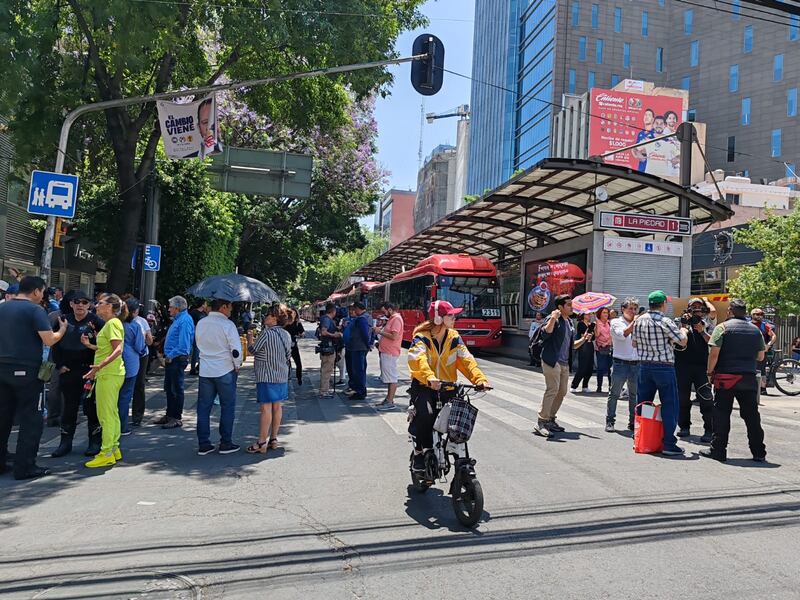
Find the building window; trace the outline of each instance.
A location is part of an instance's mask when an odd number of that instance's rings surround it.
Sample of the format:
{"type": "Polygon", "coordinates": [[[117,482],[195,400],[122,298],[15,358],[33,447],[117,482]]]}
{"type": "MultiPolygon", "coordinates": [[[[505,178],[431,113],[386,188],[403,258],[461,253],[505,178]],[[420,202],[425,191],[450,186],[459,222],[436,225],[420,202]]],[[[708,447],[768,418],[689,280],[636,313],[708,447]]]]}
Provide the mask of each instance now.
{"type": "Polygon", "coordinates": [[[623,68],[630,68],[631,48],[631,44],[626,42],[623,46],[623,68]]]}
{"type": "Polygon", "coordinates": [[[577,0],[573,0],[571,7],[572,25],[574,27],[578,27],[580,23],[580,4],[577,0]]]}
{"type": "Polygon", "coordinates": [[[663,48],[659,47],[658,46],[656,54],[656,72],[663,72],[663,48]]]}
{"type": "Polygon", "coordinates": [[[795,41],[800,39],[800,15],[790,15],[789,36],[789,41],[795,41]]]}
{"type": "Polygon", "coordinates": [[[681,89],[687,90],[687,92],[690,88],[690,83],[691,79],[690,76],[686,76],[682,78],[681,87],[681,89]]]}
{"type": "MultiPolygon", "coordinates": [[[[790,178],[797,178],[796,168],[794,163],[785,163],[785,177],[790,178]]],[[[797,184],[790,184],[788,187],[793,190],[797,189],[797,184]]]]}
{"type": "MultiPolygon", "coordinates": [[[[730,205],[740,205],[740,194],[726,193],[725,198],[726,202],[730,205]]],[[[733,162],[729,160],[728,162],[733,162]]],[[[729,138],[729,140],[733,138],[729,138]]]]}
{"type": "Polygon", "coordinates": [[[783,80],[783,70],[784,54],[778,54],[774,56],[773,73],[773,80],[777,82],[783,80]]]}
{"type": "Polygon", "coordinates": [[[660,7],[664,7],[665,5],[665,0],[659,0],[659,5],[660,7]]]}
{"type": "Polygon", "coordinates": [[[642,37],[648,37],[648,11],[642,11],[641,31],[642,37]]]}
{"type": "Polygon", "coordinates": [[[691,122],[695,122],[696,120],[696,109],[689,108],[687,112],[687,121],[691,122]]]}
{"type": "Polygon", "coordinates": [[[568,75],[568,93],[573,94],[575,93],[576,83],[576,72],[574,69],[570,69],[568,75]]]}
{"type": "Polygon", "coordinates": [[[602,39],[596,39],[596,64],[602,64],[603,60],[604,40],[602,39]]]}
{"type": "Polygon", "coordinates": [[[690,67],[697,67],[699,63],[699,40],[694,40],[696,41],[691,42],[690,51],[690,67]]]}
{"type": "Polygon", "coordinates": [[[782,133],[781,129],[774,129],[771,133],[771,157],[779,157],[781,154],[781,141],[782,133]]]}
{"type": "Polygon", "coordinates": [[[617,6],[614,10],[614,31],[617,33],[621,33],[622,29],[622,8],[617,6]]]}
{"type": "Polygon", "coordinates": [[[592,4],[591,13],[591,25],[592,29],[598,29],[599,25],[599,4],[592,4]]]}
{"type": "Polygon", "coordinates": [[[735,136],[729,136],[727,139],[727,162],[735,162],[735,136]]]}
{"type": "Polygon", "coordinates": [[[734,65],[731,65],[729,69],[729,92],[736,92],[739,87],[739,68],[738,64],[734,65]]]}
{"type": "Polygon", "coordinates": [[[797,116],[797,88],[790,88],[787,92],[787,116],[792,117],[797,116]]]}
{"type": "Polygon", "coordinates": [[[742,99],[741,108],[741,125],[749,125],[751,121],[751,100],[748,96],[742,99]]]}
{"type": "Polygon", "coordinates": [[[684,11],[684,35],[690,35],[693,31],[693,9],[689,9],[684,11]]]}
{"type": "Polygon", "coordinates": [[[741,5],[740,0],[732,0],[731,4],[732,20],[737,21],[740,19],[741,9],[741,5]]]}
{"type": "Polygon", "coordinates": [[[748,25],[744,27],[743,48],[743,53],[751,53],[753,49],[753,25],[748,25]]]}
{"type": "Polygon", "coordinates": [[[586,55],[587,39],[585,36],[581,36],[579,39],[578,57],[579,61],[586,61],[586,55]]]}
{"type": "Polygon", "coordinates": [[[587,87],[590,91],[594,86],[595,88],[596,80],[596,74],[593,70],[588,72],[587,83],[587,87]]]}
{"type": "Polygon", "coordinates": [[[612,74],[611,77],[611,87],[613,87],[617,85],[620,81],[620,76],[617,74],[612,74]]]}

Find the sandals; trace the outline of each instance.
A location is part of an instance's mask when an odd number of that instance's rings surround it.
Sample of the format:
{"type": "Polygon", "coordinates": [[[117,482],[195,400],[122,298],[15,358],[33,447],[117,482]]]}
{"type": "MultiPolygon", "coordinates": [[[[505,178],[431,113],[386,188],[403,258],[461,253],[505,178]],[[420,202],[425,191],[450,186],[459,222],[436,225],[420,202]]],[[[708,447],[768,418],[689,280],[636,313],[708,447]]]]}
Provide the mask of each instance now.
{"type": "Polygon", "coordinates": [[[276,450],[280,448],[277,438],[271,438],[268,445],[269,449],[276,450]]]}
{"type": "Polygon", "coordinates": [[[266,441],[259,441],[254,444],[248,447],[246,450],[247,453],[255,454],[257,453],[266,454],[267,450],[267,446],[268,442],[266,441]]]}

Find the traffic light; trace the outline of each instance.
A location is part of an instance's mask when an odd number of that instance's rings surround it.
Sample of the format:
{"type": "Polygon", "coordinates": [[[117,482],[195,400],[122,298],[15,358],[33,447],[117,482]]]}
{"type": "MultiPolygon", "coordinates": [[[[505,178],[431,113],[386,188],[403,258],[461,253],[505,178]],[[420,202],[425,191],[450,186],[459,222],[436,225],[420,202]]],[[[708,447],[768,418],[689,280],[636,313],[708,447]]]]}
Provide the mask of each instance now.
{"type": "Polygon", "coordinates": [[[427,58],[413,61],[411,65],[411,83],[415,90],[420,94],[428,96],[436,94],[442,88],[444,69],[444,45],[437,37],[431,34],[422,34],[415,39],[412,50],[413,55],[428,54],[427,58]]]}
{"type": "Polygon", "coordinates": [[[66,229],[64,221],[62,218],[56,218],[55,225],[54,243],[54,247],[59,248],[64,248],[64,242],[63,237],[66,233],[66,229]]]}

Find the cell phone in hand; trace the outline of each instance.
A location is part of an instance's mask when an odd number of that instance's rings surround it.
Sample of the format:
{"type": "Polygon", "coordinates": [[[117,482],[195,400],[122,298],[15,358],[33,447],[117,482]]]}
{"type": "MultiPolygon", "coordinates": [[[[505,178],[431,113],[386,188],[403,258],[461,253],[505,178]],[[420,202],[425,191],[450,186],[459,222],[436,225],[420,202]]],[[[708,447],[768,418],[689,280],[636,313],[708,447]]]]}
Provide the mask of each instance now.
{"type": "Polygon", "coordinates": [[[592,323],[588,325],[587,331],[592,334],[594,333],[596,328],[596,324],[594,323],[592,323]]]}

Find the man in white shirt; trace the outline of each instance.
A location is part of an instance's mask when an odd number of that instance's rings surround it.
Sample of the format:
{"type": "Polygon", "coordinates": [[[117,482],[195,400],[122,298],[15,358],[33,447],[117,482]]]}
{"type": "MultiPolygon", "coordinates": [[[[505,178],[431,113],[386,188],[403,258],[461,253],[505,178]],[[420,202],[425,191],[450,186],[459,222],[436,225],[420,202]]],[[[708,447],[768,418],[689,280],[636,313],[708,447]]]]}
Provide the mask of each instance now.
{"type": "Polygon", "coordinates": [[[238,451],[240,446],[233,443],[232,437],[235,415],[237,376],[243,360],[241,340],[235,324],[230,320],[232,305],[230,301],[214,299],[211,304],[211,311],[207,317],[198,322],[195,337],[200,359],[197,410],[197,433],[199,446],[198,455],[208,455],[216,449],[210,442],[210,415],[215,397],[219,396],[220,406],[220,422],[219,427],[220,437],[219,454],[229,454],[238,451]]]}
{"type": "Polygon", "coordinates": [[[633,431],[634,415],[637,399],[637,387],[639,364],[637,351],[633,343],[632,334],[637,315],[639,302],[638,298],[628,297],[622,302],[622,312],[621,316],[612,320],[610,326],[613,349],[611,383],[607,405],[607,411],[605,431],[614,433],[615,429],[616,408],[623,386],[627,384],[629,411],[628,429],[633,431]]]}

